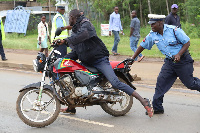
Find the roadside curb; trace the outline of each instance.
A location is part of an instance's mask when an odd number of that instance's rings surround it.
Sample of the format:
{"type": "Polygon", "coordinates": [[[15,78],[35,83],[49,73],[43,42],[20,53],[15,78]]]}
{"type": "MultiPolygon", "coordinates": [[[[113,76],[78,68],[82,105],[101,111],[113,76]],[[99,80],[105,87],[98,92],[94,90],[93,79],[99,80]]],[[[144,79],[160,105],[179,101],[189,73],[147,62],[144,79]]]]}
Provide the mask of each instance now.
{"type": "Polygon", "coordinates": [[[30,70],[28,71],[32,70],[33,72],[33,66],[32,65],[24,64],[18,63],[20,64],[7,62],[5,61],[6,62],[1,61],[0,63],[0,67],[5,68],[13,68],[17,69],[30,70]]]}

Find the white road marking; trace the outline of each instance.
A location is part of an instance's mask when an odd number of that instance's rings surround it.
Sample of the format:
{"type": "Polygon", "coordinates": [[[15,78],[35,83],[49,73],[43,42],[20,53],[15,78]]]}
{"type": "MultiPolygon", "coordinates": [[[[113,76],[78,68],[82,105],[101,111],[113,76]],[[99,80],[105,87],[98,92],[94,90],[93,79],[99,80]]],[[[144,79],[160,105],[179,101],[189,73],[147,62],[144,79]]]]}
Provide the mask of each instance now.
{"type": "Polygon", "coordinates": [[[77,118],[69,116],[63,115],[58,115],[61,117],[74,120],[83,122],[97,125],[108,127],[114,127],[114,125],[107,124],[93,121],[83,119],[79,118],[77,118]]]}

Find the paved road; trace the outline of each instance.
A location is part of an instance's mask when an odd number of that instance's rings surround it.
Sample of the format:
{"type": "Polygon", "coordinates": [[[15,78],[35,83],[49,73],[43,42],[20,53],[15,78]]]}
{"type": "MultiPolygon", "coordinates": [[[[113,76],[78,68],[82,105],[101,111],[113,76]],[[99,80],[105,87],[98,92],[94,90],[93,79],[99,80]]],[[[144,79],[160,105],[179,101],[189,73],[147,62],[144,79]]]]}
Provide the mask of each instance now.
{"type": "MultiPolygon", "coordinates": [[[[195,91],[172,89],[166,94],[164,101],[165,110],[165,114],[161,115],[155,115],[152,119],[144,115],[145,111],[138,101],[134,99],[133,107],[128,114],[122,117],[113,117],[107,114],[98,106],[93,106],[86,109],[82,108],[77,108],[77,115],[60,114],[59,118],[52,124],[44,128],[33,128],[26,125],[18,118],[15,108],[16,104],[16,100],[19,93],[19,89],[28,84],[34,82],[41,80],[41,75],[30,72],[15,71],[11,70],[0,69],[0,82],[1,86],[0,107],[0,133],[41,133],[52,133],[56,132],[79,133],[109,133],[152,133],[196,133],[200,132],[200,94],[195,91]]],[[[142,96],[152,98],[154,91],[153,86],[149,86],[145,85],[135,84],[138,90],[137,90],[142,96]]]]}

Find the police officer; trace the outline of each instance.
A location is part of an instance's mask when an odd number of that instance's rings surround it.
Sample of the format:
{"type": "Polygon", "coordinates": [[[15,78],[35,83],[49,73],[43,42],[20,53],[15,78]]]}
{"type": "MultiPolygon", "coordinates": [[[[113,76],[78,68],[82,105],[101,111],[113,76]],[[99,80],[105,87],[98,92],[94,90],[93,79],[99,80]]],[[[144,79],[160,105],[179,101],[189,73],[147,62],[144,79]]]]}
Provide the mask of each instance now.
{"type": "MultiPolygon", "coordinates": [[[[60,4],[58,5],[57,6],[57,13],[54,17],[52,23],[51,38],[52,41],[58,38],[60,39],[64,39],[64,38],[68,37],[68,31],[66,30],[71,30],[72,28],[73,27],[68,25],[68,27],[64,18],[65,8],[65,6],[60,4]],[[61,27],[62,31],[62,33],[58,36],[55,37],[55,32],[57,28],[58,28],[61,27]]],[[[63,58],[62,57],[67,54],[67,49],[66,45],[62,45],[58,47],[57,49],[61,54],[60,56],[58,53],[57,57],[59,58],[63,58]]]]}
{"type": "Polygon", "coordinates": [[[0,26],[1,24],[0,29],[0,52],[2,61],[6,61],[7,60],[5,56],[4,49],[3,50],[2,40],[6,39],[5,38],[5,35],[3,23],[1,17],[0,20],[0,26]]]}
{"type": "Polygon", "coordinates": [[[193,77],[193,62],[194,62],[189,53],[188,49],[190,45],[190,39],[185,33],[182,29],[176,27],[171,25],[167,25],[163,23],[164,15],[155,15],[149,14],[150,21],[147,23],[151,24],[151,26],[152,30],[150,32],[140,44],[140,45],[135,53],[132,57],[134,59],[145,49],[146,49],[150,50],[154,44],[156,44],[158,48],[166,57],[164,61],[165,62],[163,65],[157,80],[155,91],[155,93],[153,97],[153,102],[154,114],[162,114],[164,113],[164,109],[162,105],[164,96],[165,93],[170,89],[177,78],[178,77],[186,87],[192,90],[195,90],[200,91],[200,79],[193,77]]]}

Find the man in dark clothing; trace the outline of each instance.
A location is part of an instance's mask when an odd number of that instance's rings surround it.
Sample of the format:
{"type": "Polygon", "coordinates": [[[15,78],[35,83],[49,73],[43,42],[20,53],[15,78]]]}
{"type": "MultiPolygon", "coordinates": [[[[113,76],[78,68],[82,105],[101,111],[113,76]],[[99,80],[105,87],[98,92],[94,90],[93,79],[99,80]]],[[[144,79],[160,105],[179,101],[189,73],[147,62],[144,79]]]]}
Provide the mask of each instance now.
{"type": "Polygon", "coordinates": [[[173,4],[171,7],[171,12],[165,19],[165,24],[177,26],[177,27],[181,28],[180,19],[181,18],[177,15],[178,9],[178,5],[177,4],[173,4]]]}
{"type": "MultiPolygon", "coordinates": [[[[96,68],[102,73],[103,73],[105,77],[109,80],[113,87],[123,91],[129,95],[133,96],[140,101],[147,111],[150,117],[154,116],[153,115],[153,110],[149,101],[149,99],[145,99],[140,96],[135,90],[126,84],[122,83],[115,74],[110,64],[109,59],[109,53],[104,43],[98,37],[96,33],[96,31],[94,27],[89,20],[82,15],[80,14],[79,10],[75,9],[70,12],[69,17],[69,22],[72,27],[73,25],[72,31],[72,35],[69,37],[62,40],[58,40],[60,41],[59,45],[64,44],[70,45],[69,46],[73,49],[70,53],[65,56],[65,58],[69,58],[75,60],[79,59],[83,64],[86,64],[92,66],[96,68]]],[[[72,111],[75,112],[74,109],[67,108],[69,109],[65,112],[70,112],[70,110],[74,110],[72,111]]]]}

